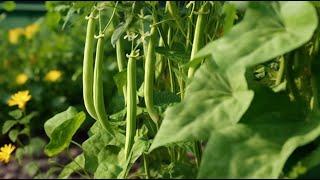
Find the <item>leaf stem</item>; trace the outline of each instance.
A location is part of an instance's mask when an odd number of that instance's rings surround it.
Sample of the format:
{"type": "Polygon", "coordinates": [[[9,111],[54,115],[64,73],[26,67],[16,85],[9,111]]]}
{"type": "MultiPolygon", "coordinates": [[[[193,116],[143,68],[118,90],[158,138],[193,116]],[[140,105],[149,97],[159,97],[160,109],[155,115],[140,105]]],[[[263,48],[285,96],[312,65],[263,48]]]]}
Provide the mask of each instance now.
{"type": "Polygon", "coordinates": [[[282,55],[279,60],[280,62],[280,66],[278,71],[277,78],[275,84],[275,85],[279,85],[281,82],[283,78],[284,70],[285,68],[284,59],[283,55],[282,55]]]}

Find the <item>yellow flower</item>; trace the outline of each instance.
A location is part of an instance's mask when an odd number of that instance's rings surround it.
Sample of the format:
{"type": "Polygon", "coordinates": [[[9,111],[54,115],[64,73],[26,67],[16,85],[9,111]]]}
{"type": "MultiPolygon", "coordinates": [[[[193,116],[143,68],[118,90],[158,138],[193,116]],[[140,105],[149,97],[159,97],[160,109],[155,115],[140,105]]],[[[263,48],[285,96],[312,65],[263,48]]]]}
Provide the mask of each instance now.
{"type": "Polygon", "coordinates": [[[9,31],[9,42],[12,44],[17,44],[19,37],[24,34],[24,29],[20,28],[15,28],[10,30],[9,31]]]}
{"type": "Polygon", "coordinates": [[[29,91],[27,90],[23,91],[20,91],[17,93],[11,96],[11,98],[8,102],[8,105],[11,106],[18,105],[19,110],[20,109],[24,109],[25,107],[26,102],[27,102],[31,99],[31,95],[29,95],[29,91]]]}
{"type": "Polygon", "coordinates": [[[32,24],[28,26],[27,26],[24,33],[25,33],[25,35],[27,39],[31,39],[34,34],[39,31],[39,26],[36,24],[32,24]]]}
{"type": "Polygon", "coordinates": [[[62,73],[60,71],[56,70],[52,70],[48,72],[45,77],[45,80],[54,82],[56,81],[61,77],[62,73]]]}
{"type": "Polygon", "coordinates": [[[7,163],[9,162],[11,153],[15,150],[16,147],[14,145],[10,144],[9,145],[5,144],[3,148],[2,146],[0,149],[0,161],[7,163]]]}
{"type": "Polygon", "coordinates": [[[20,85],[25,84],[28,79],[28,77],[25,73],[21,73],[17,75],[16,78],[16,84],[20,85]]]}

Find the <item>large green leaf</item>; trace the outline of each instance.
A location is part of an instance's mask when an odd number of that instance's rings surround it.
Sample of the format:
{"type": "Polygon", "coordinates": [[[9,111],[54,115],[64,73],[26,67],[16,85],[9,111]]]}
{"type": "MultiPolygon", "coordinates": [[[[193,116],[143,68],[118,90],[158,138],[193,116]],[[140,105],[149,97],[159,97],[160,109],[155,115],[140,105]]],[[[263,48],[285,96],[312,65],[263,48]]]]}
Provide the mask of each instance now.
{"type": "Polygon", "coordinates": [[[2,134],[4,134],[8,132],[13,126],[17,124],[17,121],[15,120],[7,120],[3,125],[2,130],[2,134]]]}
{"type": "Polygon", "coordinates": [[[54,116],[54,117],[48,120],[44,125],[46,134],[47,134],[50,139],[49,145],[48,143],[45,148],[45,153],[49,156],[53,156],[58,154],[62,151],[67,147],[68,147],[71,141],[73,136],[80,127],[81,125],[84,121],[86,116],[84,112],[80,111],[82,112],[77,113],[77,110],[73,107],[69,107],[67,110],[54,116]]]}
{"type": "Polygon", "coordinates": [[[55,128],[59,127],[62,123],[74,117],[77,113],[77,109],[71,106],[66,111],[56,114],[56,115],[45,122],[44,127],[45,132],[49,138],[51,135],[55,128]]]}
{"type": "Polygon", "coordinates": [[[98,156],[101,151],[103,151],[104,148],[109,145],[112,145],[120,147],[124,147],[125,138],[123,134],[116,132],[116,138],[115,138],[108,133],[103,129],[99,123],[95,123],[92,127],[91,130],[92,136],[85,141],[84,141],[82,145],[85,159],[85,169],[90,172],[93,173],[96,171],[99,164],[99,160],[98,156]]]}
{"type": "Polygon", "coordinates": [[[139,138],[137,139],[136,139],[133,145],[132,150],[127,160],[125,160],[124,155],[124,147],[120,148],[116,146],[107,146],[100,152],[99,156],[100,162],[98,167],[94,175],[94,178],[101,179],[124,179],[126,178],[128,174],[130,169],[137,159],[147,150],[149,146],[149,142],[139,138]]]}
{"type": "Polygon", "coordinates": [[[238,122],[249,106],[253,97],[253,91],[247,89],[247,85],[244,73],[244,69],[231,70],[226,72],[225,74],[220,73],[213,63],[211,61],[207,61],[196,73],[193,80],[187,88],[184,101],[174,106],[170,107],[166,110],[163,122],[158,132],[150,149],[150,151],[157,147],[170,143],[186,140],[196,140],[205,139],[209,137],[211,131],[233,124],[238,122]]]}
{"type": "Polygon", "coordinates": [[[281,2],[255,1],[251,1],[249,5],[243,20],[232,28],[229,32],[225,34],[223,38],[219,39],[208,44],[198,52],[194,59],[204,58],[211,55],[221,69],[225,69],[231,66],[236,66],[241,65],[247,67],[267,61],[277,56],[288,52],[299,47],[308,41],[312,36],[318,24],[317,12],[311,3],[302,1],[285,1],[281,2]]]}
{"type": "Polygon", "coordinates": [[[58,176],[59,179],[68,179],[70,176],[71,175],[75,172],[83,169],[84,168],[85,158],[84,160],[84,155],[82,152],[81,154],[77,156],[74,160],[75,161],[72,161],[64,167],[58,176]]]}
{"type": "Polygon", "coordinates": [[[208,143],[204,152],[198,176],[200,178],[278,178],[283,168],[285,163],[289,157],[297,147],[302,146],[316,139],[320,134],[320,113],[312,113],[307,117],[301,112],[301,108],[289,100],[285,95],[275,94],[271,91],[256,91],[255,97],[250,107],[238,124],[217,130],[212,132],[208,143]]]}

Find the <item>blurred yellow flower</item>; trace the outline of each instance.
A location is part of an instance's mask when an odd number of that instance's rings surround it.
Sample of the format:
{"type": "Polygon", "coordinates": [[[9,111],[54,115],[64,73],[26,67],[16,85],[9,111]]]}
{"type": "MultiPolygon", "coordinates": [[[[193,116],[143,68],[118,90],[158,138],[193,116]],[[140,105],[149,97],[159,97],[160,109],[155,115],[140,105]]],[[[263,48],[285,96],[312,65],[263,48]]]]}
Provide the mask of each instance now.
{"type": "Polygon", "coordinates": [[[24,109],[25,107],[26,102],[28,102],[31,98],[33,96],[29,95],[29,90],[24,90],[26,91],[20,91],[17,93],[11,96],[10,100],[8,101],[8,105],[11,106],[18,105],[19,110],[20,109],[24,109]]]}
{"type": "Polygon", "coordinates": [[[20,36],[24,34],[24,29],[20,28],[16,28],[9,30],[9,34],[8,38],[9,36],[9,42],[12,44],[17,44],[18,41],[20,36]]]}
{"type": "Polygon", "coordinates": [[[36,24],[32,24],[28,25],[25,29],[25,32],[24,32],[27,39],[31,39],[34,34],[39,31],[39,26],[36,24]]]}
{"type": "Polygon", "coordinates": [[[16,84],[20,85],[25,84],[28,79],[28,77],[25,73],[21,73],[17,75],[16,78],[16,84]]]}
{"type": "Polygon", "coordinates": [[[9,145],[5,144],[3,148],[2,146],[0,149],[0,161],[5,162],[3,163],[7,163],[9,162],[11,153],[15,150],[16,147],[14,145],[10,144],[9,145]]]}
{"type": "Polygon", "coordinates": [[[60,78],[62,74],[60,71],[56,70],[52,70],[48,72],[45,77],[45,80],[53,82],[57,81],[59,78],[60,80],[60,78]]]}

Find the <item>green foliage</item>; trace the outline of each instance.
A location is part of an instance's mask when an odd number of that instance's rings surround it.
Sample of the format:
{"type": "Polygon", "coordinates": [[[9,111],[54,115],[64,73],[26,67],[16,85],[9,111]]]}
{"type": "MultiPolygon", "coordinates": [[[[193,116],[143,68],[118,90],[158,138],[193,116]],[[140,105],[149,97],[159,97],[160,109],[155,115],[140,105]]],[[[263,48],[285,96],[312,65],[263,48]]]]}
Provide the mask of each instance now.
{"type": "MultiPolygon", "coordinates": [[[[0,30],[1,39],[0,48],[3,58],[0,68],[0,102],[6,109],[0,112],[0,119],[8,119],[2,122],[2,132],[13,142],[20,143],[15,152],[16,159],[22,164],[24,157],[40,155],[43,150],[50,157],[51,167],[44,174],[36,163],[29,164],[26,169],[33,178],[44,178],[57,174],[59,178],[71,178],[76,173],[83,178],[111,179],[194,178],[300,178],[320,166],[319,149],[320,126],[319,121],[319,47],[320,29],[318,25],[320,11],[318,2],[306,2],[274,1],[270,2],[198,1],[183,2],[163,1],[148,2],[128,1],[110,2],[102,1],[82,2],[78,1],[68,2],[46,2],[47,14],[32,24],[7,30],[0,30]],[[104,47],[99,50],[105,61],[94,64],[103,72],[100,81],[104,88],[97,99],[90,95],[84,96],[82,87],[94,89],[98,86],[82,83],[94,80],[82,73],[85,45],[86,19],[95,10],[97,28],[91,29],[96,36],[104,29],[104,47]],[[24,110],[15,110],[5,105],[11,93],[23,89],[31,90],[32,98],[24,110]],[[105,104],[106,108],[99,109],[106,113],[97,120],[85,115],[88,111],[84,105],[82,97],[105,104]],[[61,73],[61,77],[53,81],[48,80],[47,73],[55,69],[61,73]],[[70,159],[65,165],[55,161],[55,157],[61,155],[64,151],[70,159]],[[32,136],[43,127],[50,142],[32,136]],[[100,119],[109,123],[115,135],[110,135],[99,123],[100,119]],[[76,157],[72,157],[69,148],[73,142],[81,151],[76,157]],[[128,59],[135,59],[134,68],[130,68],[128,59]],[[84,138],[78,144],[77,134],[84,138]],[[27,34],[33,27],[35,32],[27,34]]],[[[93,50],[97,45],[97,41],[93,40],[93,50]]],[[[93,108],[98,109],[98,104],[94,103],[93,108]]],[[[88,55],[100,54],[93,51],[88,55]]]]}
{"type": "Polygon", "coordinates": [[[16,7],[16,3],[13,1],[4,1],[2,4],[3,9],[6,9],[4,10],[11,12],[9,11],[13,11],[16,7]]]}
{"type": "Polygon", "coordinates": [[[80,112],[78,113],[76,109],[73,107],[69,107],[67,110],[56,115],[50,119],[46,121],[44,125],[45,131],[50,140],[49,144],[45,146],[45,153],[49,156],[53,156],[58,154],[68,147],[71,141],[73,136],[79,128],[85,119],[85,114],[84,112],[80,112]]]}

